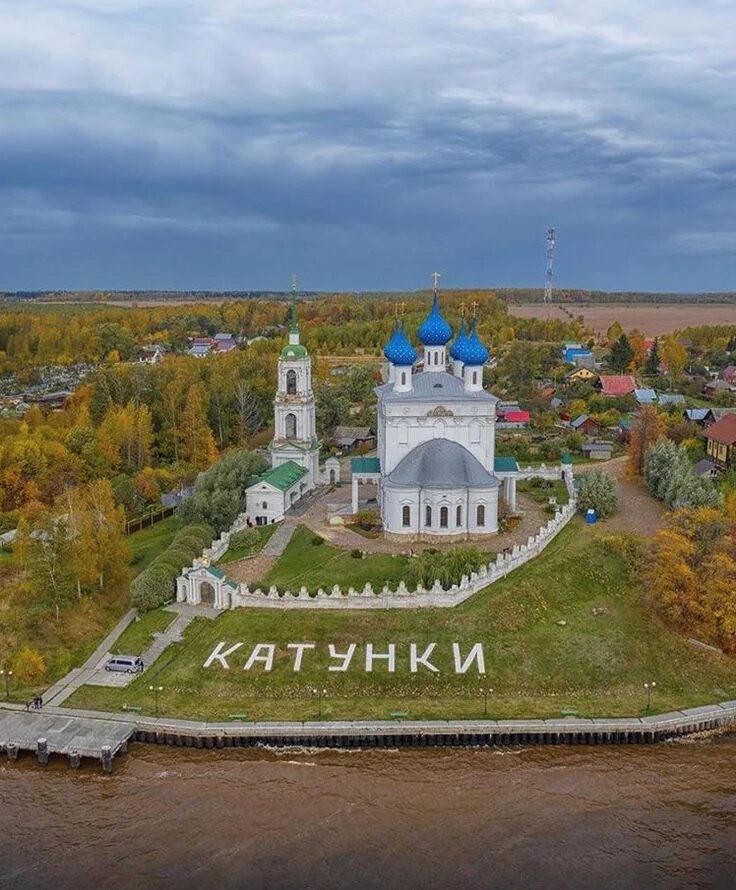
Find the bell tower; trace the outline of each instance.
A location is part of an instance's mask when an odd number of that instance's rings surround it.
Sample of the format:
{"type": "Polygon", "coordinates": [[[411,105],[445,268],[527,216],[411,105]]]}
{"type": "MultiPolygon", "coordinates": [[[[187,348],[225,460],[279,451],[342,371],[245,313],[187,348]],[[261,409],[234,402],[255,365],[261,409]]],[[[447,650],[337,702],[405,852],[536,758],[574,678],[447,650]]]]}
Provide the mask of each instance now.
{"type": "Polygon", "coordinates": [[[301,344],[297,313],[297,300],[296,277],[292,281],[291,304],[291,314],[288,344],[282,349],[278,363],[278,385],[274,403],[274,438],[269,446],[272,467],[277,467],[288,461],[294,461],[308,470],[309,488],[314,488],[318,481],[320,444],[316,434],[315,400],[312,388],[312,372],[311,359],[305,347],[301,344]]]}

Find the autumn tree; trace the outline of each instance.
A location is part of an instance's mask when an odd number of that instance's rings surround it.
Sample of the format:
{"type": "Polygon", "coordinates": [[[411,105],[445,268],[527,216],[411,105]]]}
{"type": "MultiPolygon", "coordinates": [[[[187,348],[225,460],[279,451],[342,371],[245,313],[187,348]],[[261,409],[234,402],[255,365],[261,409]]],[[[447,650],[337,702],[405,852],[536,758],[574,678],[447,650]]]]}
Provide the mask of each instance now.
{"type": "Polygon", "coordinates": [[[664,424],[655,407],[646,405],[640,408],[635,415],[632,424],[628,457],[628,466],[631,473],[638,475],[643,474],[646,451],[664,434],[664,424]]]}
{"type": "Polygon", "coordinates": [[[682,375],[687,359],[687,351],[681,343],[676,335],[672,334],[663,338],[660,347],[661,362],[665,365],[668,374],[672,382],[676,381],[682,375]]]}
{"type": "Polygon", "coordinates": [[[212,431],[208,424],[204,389],[201,384],[195,384],[189,391],[181,421],[180,436],[180,454],[182,459],[197,469],[205,469],[216,459],[217,451],[212,431]]]}

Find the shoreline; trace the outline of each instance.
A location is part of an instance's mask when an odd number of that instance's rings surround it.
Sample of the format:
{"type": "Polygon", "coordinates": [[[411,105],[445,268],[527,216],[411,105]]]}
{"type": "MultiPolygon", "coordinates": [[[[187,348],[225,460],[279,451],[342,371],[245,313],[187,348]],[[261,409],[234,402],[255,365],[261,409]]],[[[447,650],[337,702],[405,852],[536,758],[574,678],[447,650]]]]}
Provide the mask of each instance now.
{"type": "Polygon", "coordinates": [[[41,764],[47,764],[50,753],[69,757],[70,766],[78,767],[82,758],[99,759],[105,771],[111,771],[114,755],[127,753],[129,742],[193,748],[359,748],[492,747],[559,745],[607,745],[654,744],[674,739],[736,729],[736,700],[645,717],[587,719],[578,717],[550,719],[414,721],[401,719],[379,721],[230,722],[216,723],[51,707],[28,713],[23,706],[0,702],[0,748],[13,762],[21,752],[35,752],[41,764]],[[100,736],[99,747],[80,748],[76,738],[89,739],[91,729],[100,736]],[[110,736],[117,740],[114,750],[106,742],[110,736]]]}

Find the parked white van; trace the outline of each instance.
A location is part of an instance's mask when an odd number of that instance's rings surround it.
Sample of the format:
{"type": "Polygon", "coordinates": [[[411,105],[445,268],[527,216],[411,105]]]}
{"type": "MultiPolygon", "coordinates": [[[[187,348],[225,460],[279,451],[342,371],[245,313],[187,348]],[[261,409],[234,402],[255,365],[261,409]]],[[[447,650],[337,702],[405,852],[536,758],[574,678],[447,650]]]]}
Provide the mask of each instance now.
{"type": "Polygon", "coordinates": [[[105,671],[115,671],[131,673],[136,673],[144,671],[144,663],[142,658],[135,656],[117,655],[110,658],[105,665],[105,671]]]}

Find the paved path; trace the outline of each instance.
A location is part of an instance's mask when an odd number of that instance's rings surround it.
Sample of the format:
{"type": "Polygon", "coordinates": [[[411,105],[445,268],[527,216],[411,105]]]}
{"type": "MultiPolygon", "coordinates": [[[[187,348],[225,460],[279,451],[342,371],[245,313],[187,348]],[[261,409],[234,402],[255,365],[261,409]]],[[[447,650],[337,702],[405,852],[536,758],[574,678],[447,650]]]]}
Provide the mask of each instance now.
{"type": "Polygon", "coordinates": [[[261,552],[262,555],[277,558],[282,555],[288,544],[297,526],[297,522],[293,514],[285,518],[277,529],[264,546],[261,552]]]}
{"type": "Polygon", "coordinates": [[[268,573],[276,561],[282,554],[288,545],[298,525],[298,520],[292,509],[288,517],[284,519],[259,554],[236,562],[228,563],[225,569],[228,576],[236,581],[249,584],[253,582],[262,580],[268,573]]]}
{"type": "MultiPolygon", "coordinates": [[[[47,705],[59,704],[81,686],[86,684],[97,671],[101,662],[105,661],[112,646],[136,617],[136,609],[131,609],[121,619],[90,656],[81,668],[75,668],[45,692],[44,701],[47,705]]],[[[119,677],[125,677],[121,673],[119,677]]]]}
{"type": "MultiPolygon", "coordinates": [[[[595,718],[565,717],[549,719],[479,720],[437,720],[417,721],[401,719],[364,721],[205,722],[127,713],[111,713],[51,707],[48,712],[24,714],[22,706],[0,703],[0,747],[15,739],[2,731],[20,717],[22,733],[28,747],[34,746],[42,729],[48,733],[49,751],[67,752],[67,745],[52,746],[51,734],[56,727],[60,733],[95,738],[101,733],[117,733],[122,748],[125,738],[136,734],[137,740],[179,745],[199,741],[196,747],[231,747],[233,738],[250,739],[250,743],[314,745],[320,747],[357,743],[376,744],[380,738],[393,747],[405,743],[422,745],[430,738],[437,745],[478,744],[512,745],[517,744],[651,742],[686,734],[731,727],[736,719],[736,701],[726,701],[705,706],[643,717],[595,718]]],[[[83,739],[75,742],[84,754],[83,739]]],[[[88,753],[94,757],[97,745],[88,753]]]]}

